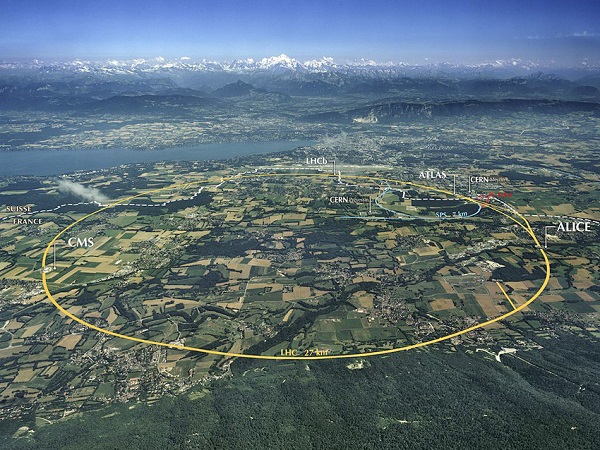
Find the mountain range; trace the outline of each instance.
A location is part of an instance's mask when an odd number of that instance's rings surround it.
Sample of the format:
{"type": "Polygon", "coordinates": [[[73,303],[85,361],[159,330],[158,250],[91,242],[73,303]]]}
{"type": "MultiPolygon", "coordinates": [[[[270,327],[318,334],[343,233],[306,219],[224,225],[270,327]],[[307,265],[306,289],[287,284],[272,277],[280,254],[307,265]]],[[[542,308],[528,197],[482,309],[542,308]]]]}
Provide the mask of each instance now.
{"type": "Polygon", "coordinates": [[[386,76],[414,76],[418,75],[443,76],[483,76],[512,77],[536,72],[555,73],[567,79],[575,79],[590,74],[598,74],[600,66],[593,66],[584,61],[581,67],[554,67],[535,62],[518,59],[499,60],[478,64],[466,65],[442,63],[420,65],[389,62],[377,62],[373,60],[361,59],[337,64],[331,57],[301,61],[283,54],[277,56],[267,57],[257,60],[251,58],[228,61],[211,61],[207,60],[193,61],[187,57],[169,60],[161,57],[125,60],[83,61],[78,59],[71,61],[53,61],[47,62],[36,60],[29,62],[20,62],[0,61],[0,73],[10,71],[27,71],[50,76],[55,73],[92,74],[97,76],[118,75],[134,75],[143,76],[189,72],[193,73],[203,72],[240,74],[265,73],[282,75],[328,73],[373,77],[386,76]]]}
{"type": "MultiPolygon", "coordinates": [[[[26,63],[0,62],[0,110],[66,111],[96,113],[115,113],[176,112],[180,114],[200,108],[226,108],[233,102],[279,104],[295,97],[336,98],[352,103],[375,105],[418,105],[407,107],[382,107],[373,112],[335,112],[333,116],[322,116],[316,120],[337,121],[371,120],[367,117],[394,117],[399,110],[420,111],[417,115],[427,115],[419,105],[427,104],[431,114],[442,114],[454,104],[466,104],[470,101],[486,102],[476,107],[470,106],[470,111],[507,110],[507,103],[493,106],[491,102],[510,100],[541,100],[539,107],[548,110],[557,108],[544,106],[544,100],[600,104],[600,69],[585,67],[577,69],[562,69],[562,75],[540,71],[541,67],[532,63],[514,60],[471,66],[444,65],[412,66],[400,63],[381,63],[365,60],[339,64],[328,58],[300,62],[285,55],[256,60],[250,59],[221,62],[209,61],[193,62],[185,57],[171,62],[162,58],[96,62],[73,61],[48,63],[37,61],[26,63]]],[[[511,106],[528,106],[517,102],[511,106]]]]}
{"type": "Polygon", "coordinates": [[[371,123],[384,122],[388,123],[416,119],[450,116],[467,116],[480,115],[495,116],[520,112],[534,112],[538,114],[566,114],[574,112],[585,112],[600,116],[600,104],[589,102],[524,99],[509,99],[497,101],[483,101],[475,100],[436,102],[406,102],[390,99],[389,101],[344,111],[327,112],[305,116],[305,120],[313,122],[340,123],[371,123]]]}

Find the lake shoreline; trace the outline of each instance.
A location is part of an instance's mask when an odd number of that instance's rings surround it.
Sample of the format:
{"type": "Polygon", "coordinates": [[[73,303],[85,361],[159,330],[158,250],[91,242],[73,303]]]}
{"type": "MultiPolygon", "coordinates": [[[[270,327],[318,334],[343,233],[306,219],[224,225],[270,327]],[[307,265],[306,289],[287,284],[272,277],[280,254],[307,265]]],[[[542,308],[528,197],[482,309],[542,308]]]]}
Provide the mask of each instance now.
{"type": "Polygon", "coordinates": [[[300,147],[312,146],[317,141],[285,140],[277,141],[243,141],[203,144],[193,146],[143,150],[143,149],[108,148],[90,149],[34,150],[0,151],[0,177],[4,178],[18,176],[54,176],[81,171],[109,169],[123,165],[153,163],[168,161],[219,161],[248,156],[290,151],[300,147]]]}

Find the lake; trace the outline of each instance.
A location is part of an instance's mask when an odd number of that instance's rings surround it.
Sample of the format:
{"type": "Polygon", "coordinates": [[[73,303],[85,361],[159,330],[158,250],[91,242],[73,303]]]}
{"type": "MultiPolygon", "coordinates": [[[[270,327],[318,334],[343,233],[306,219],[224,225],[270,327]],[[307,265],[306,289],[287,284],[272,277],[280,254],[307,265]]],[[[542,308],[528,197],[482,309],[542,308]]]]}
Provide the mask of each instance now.
{"type": "Polygon", "coordinates": [[[263,142],[245,142],[202,144],[190,147],[184,147],[156,150],[106,149],[62,150],[39,150],[8,152],[0,152],[0,176],[32,175],[39,176],[58,175],[83,170],[94,170],[110,168],[124,164],[157,162],[162,161],[201,161],[222,159],[290,150],[298,147],[314,145],[314,141],[265,141],[263,142]]]}

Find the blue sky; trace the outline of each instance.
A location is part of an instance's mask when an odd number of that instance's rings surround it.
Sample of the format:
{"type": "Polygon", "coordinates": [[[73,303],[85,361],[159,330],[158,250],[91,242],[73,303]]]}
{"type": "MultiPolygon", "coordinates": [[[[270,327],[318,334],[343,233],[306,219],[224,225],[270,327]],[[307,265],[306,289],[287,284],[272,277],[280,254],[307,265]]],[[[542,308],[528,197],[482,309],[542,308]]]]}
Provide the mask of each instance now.
{"type": "Polygon", "coordinates": [[[226,60],[241,57],[259,58],[283,53],[301,59],[331,56],[340,61],[360,58],[421,64],[431,62],[474,63],[499,59],[518,58],[547,62],[552,60],[561,65],[579,65],[585,59],[597,64],[600,59],[600,1],[507,0],[499,1],[484,0],[476,1],[432,0],[391,1],[363,0],[276,1],[198,0],[142,1],[48,0],[42,1],[2,0],[0,19],[0,59],[95,59],[163,56],[167,58],[185,56],[226,60]]]}

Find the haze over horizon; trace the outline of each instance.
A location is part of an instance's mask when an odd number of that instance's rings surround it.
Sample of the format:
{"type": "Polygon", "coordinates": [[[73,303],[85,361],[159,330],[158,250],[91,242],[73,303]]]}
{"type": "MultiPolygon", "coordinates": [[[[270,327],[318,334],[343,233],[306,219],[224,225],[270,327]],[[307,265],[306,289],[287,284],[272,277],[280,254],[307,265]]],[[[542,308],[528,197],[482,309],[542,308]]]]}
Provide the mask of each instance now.
{"type": "Polygon", "coordinates": [[[333,57],[337,63],[364,58],[380,62],[476,64],[497,60],[522,59],[550,65],[579,67],[600,65],[600,2],[586,0],[575,3],[557,0],[524,2],[511,0],[491,4],[472,0],[460,2],[433,0],[414,2],[377,1],[366,4],[358,0],[321,2],[313,0],[298,3],[263,0],[252,2],[233,0],[212,3],[186,0],[174,3],[165,0],[84,2],[61,0],[53,2],[8,0],[4,2],[0,31],[0,60],[45,59],[126,59],[154,57],[229,60],[237,58],[261,58],[285,53],[301,60],[333,57]]]}

